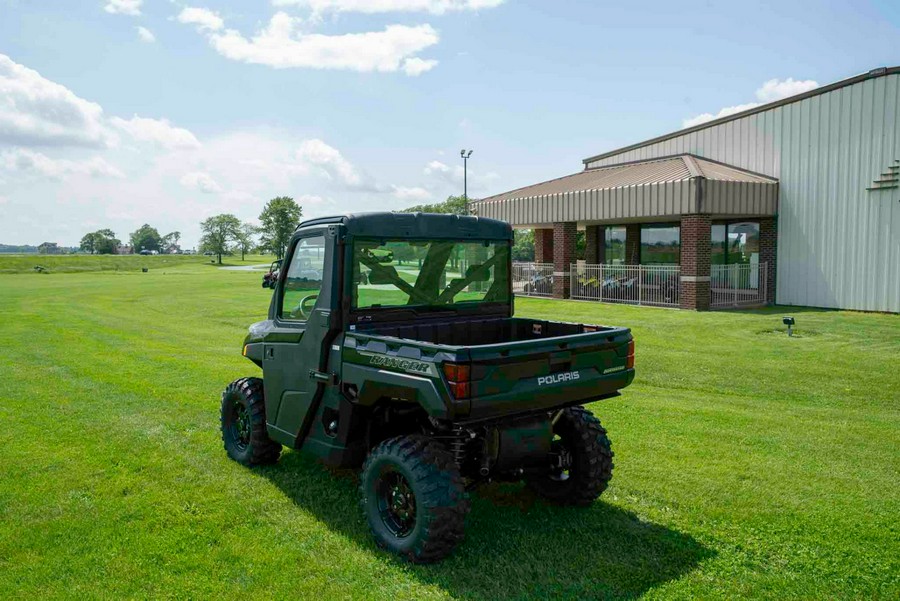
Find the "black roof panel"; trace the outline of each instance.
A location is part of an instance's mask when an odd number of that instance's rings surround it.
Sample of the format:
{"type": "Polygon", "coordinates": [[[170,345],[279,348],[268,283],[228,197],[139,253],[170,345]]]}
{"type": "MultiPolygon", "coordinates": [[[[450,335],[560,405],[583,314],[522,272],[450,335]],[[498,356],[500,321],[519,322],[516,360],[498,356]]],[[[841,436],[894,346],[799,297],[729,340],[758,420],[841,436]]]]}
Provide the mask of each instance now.
{"type": "Polygon", "coordinates": [[[416,213],[374,212],[372,213],[357,213],[312,219],[300,223],[297,230],[312,226],[340,223],[345,226],[347,233],[352,236],[367,237],[389,237],[431,239],[492,239],[509,240],[513,238],[512,229],[508,223],[493,219],[464,215],[416,213]]]}

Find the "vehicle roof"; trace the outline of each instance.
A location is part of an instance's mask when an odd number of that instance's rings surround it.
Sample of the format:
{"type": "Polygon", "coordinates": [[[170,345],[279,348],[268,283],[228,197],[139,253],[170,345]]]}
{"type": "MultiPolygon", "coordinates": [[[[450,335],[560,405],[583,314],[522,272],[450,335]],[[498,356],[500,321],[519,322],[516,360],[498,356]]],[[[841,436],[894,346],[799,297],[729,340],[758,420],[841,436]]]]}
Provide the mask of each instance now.
{"type": "Polygon", "coordinates": [[[339,224],[344,225],[349,236],[388,238],[448,239],[493,239],[510,240],[513,236],[511,225],[503,221],[475,216],[446,214],[419,213],[370,212],[372,213],[357,213],[318,218],[301,222],[296,231],[310,227],[322,225],[339,224]]]}

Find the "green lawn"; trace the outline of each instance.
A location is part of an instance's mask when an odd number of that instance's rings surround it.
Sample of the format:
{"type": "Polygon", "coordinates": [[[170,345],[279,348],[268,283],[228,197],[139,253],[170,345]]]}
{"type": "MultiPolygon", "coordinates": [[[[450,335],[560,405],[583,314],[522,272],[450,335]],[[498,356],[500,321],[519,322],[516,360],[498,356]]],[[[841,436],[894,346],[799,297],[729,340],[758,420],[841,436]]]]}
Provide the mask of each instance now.
{"type": "Polygon", "coordinates": [[[494,485],[476,491],[465,542],[453,557],[438,566],[408,566],[376,550],[358,511],[355,474],[327,470],[299,453],[287,451],[277,466],[250,471],[226,459],[218,434],[218,394],[230,380],[259,371],[239,355],[245,328],[265,314],[270,292],[259,288],[259,273],[223,271],[196,262],[159,270],[0,276],[0,598],[147,597],[429,599],[654,597],[659,598],[899,598],[900,582],[900,316],[797,309],[699,314],[668,310],[540,300],[517,300],[519,315],[632,326],[637,342],[637,380],[620,398],[591,405],[610,432],[616,454],[614,478],[603,498],[587,510],[551,508],[517,485],[494,485]],[[786,313],[797,317],[797,337],[787,338],[779,317],[786,313]]]}

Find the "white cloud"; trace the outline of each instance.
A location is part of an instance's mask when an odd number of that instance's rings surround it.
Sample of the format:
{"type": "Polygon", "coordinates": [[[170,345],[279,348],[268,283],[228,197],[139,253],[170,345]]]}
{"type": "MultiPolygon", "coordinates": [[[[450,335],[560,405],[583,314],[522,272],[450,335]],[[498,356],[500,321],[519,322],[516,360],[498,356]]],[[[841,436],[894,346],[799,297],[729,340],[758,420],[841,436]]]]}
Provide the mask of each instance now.
{"type": "Polygon", "coordinates": [[[404,59],[403,68],[404,73],[410,76],[417,76],[434,68],[438,63],[438,61],[430,59],[422,59],[417,57],[404,59]]]}
{"type": "Polygon", "coordinates": [[[433,197],[432,193],[424,187],[407,187],[394,185],[392,187],[394,196],[398,199],[404,201],[414,201],[418,202],[425,201],[432,199],[433,197]]]}
{"type": "MultiPolygon", "coordinates": [[[[444,192],[448,194],[461,194],[465,175],[464,169],[462,165],[450,166],[438,160],[433,160],[425,166],[423,173],[430,178],[438,182],[444,192]]],[[[499,177],[498,173],[490,172],[482,173],[469,167],[467,177],[470,196],[473,191],[483,191],[489,188],[499,177]]]]}
{"type": "Polygon", "coordinates": [[[791,77],[784,80],[772,79],[767,81],[755,91],[755,96],[761,102],[753,102],[722,108],[717,114],[705,113],[690,118],[684,119],[682,124],[683,128],[688,128],[720,118],[731,115],[760,106],[765,103],[773,102],[817,88],[819,84],[812,80],[795,80],[791,77]]]}
{"type": "Polygon", "coordinates": [[[141,10],[140,10],[143,0],[109,0],[103,9],[108,13],[113,14],[121,14],[131,16],[138,16],[141,14],[141,10]]]}
{"type": "Polygon", "coordinates": [[[82,99],[65,87],[42,77],[38,72],[16,63],[7,56],[0,53],[0,141],[13,145],[92,146],[105,146],[111,142],[111,138],[103,122],[103,109],[98,104],[82,99]]]}
{"type": "Polygon", "coordinates": [[[84,160],[53,159],[42,153],[26,149],[18,148],[0,153],[0,168],[7,172],[28,174],[41,176],[53,179],[61,179],[68,175],[85,175],[93,177],[124,178],[125,176],[121,171],[99,156],[84,160]]]}
{"type": "Polygon", "coordinates": [[[135,115],[127,120],[117,117],[110,118],[110,123],[115,127],[129,134],[137,141],[155,143],[163,147],[171,149],[178,148],[187,149],[200,147],[200,143],[190,130],[173,126],[167,119],[161,119],[143,118],[135,115]]]}
{"type": "Polygon", "coordinates": [[[413,77],[433,68],[438,61],[418,58],[415,54],[439,42],[439,34],[428,24],[414,26],[390,25],[381,31],[335,35],[308,33],[301,31],[302,20],[281,12],[276,13],[265,27],[249,39],[237,30],[225,28],[221,18],[207,9],[185,8],[178,17],[179,22],[197,25],[198,30],[206,34],[212,47],[223,56],[232,60],[278,68],[340,69],[364,72],[403,72],[413,77]]]}
{"type": "Polygon", "coordinates": [[[809,91],[820,86],[815,80],[796,80],[789,78],[785,80],[772,79],[764,83],[763,86],[756,90],[756,97],[762,102],[772,102],[809,91]]]}
{"type": "Polygon", "coordinates": [[[384,187],[379,185],[368,175],[359,171],[335,148],[318,139],[309,139],[302,142],[296,154],[298,160],[303,164],[318,168],[319,172],[330,180],[336,181],[351,189],[379,192],[384,191],[384,187]]]}
{"type": "Polygon", "coordinates": [[[185,24],[192,24],[197,26],[198,30],[203,31],[218,31],[224,27],[224,22],[218,14],[210,10],[204,8],[190,7],[185,7],[177,17],[178,22],[185,24]]]}
{"type": "Polygon", "coordinates": [[[156,41],[155,35],[148,29],[142,26],[138,26],[136,29],[140,40],[146,43],[152,43],[156,41]]]}
{"type": "Polygon", "coordinates": [[[717,114],[705,113],[683,120],[683,128],[687,128],[720,118],[734,114],[757,107],[761,103],[749,103],[722,108],[717,114]]]}
{"type": "Polygon", "coordinates": [[[297,137],[295,133],[266,128],[232,131],[199,142],[194,134],[163,119],[108,117],[100,105],[76,97],[71,91],[0,55],[0,194],[4,199],[2,218],[7,243],[32,243],[47,240],[74,245],[85,232],[108,226],[123,236],[146,222],[163,231],[183,231],[185,249],[199,241],[199,221],[216,213],[229,212],[244,220],[253,220],[270,197],[287,194],[294,196],[303,207],[306,218],[342,212],[398,209],[439,197],[438,186],[390,179],[382,172],[401,172],[390,160],[377,165],[379,177],[348,159],[340,150],[323,139],[297,137]]]}
{"type": "Polygon", "coordinates": [[[427,164],[424,170],[424,175],[435,177],[448,183],[455,184],[463,180],[464,171],[462,166],[451,167],[440,161],[434,160],[427,164]]]}
{"type": "Polygon", "coordinates": [[[273,0],[274,6],[296,6],[311,9],[314,13],[333,12],[350,12],[371,14],[393,12],[426,12],[437,15],[444,14],[448,12],[487,9],[496,7],[502,4],[505,0],[273,0]]]}
{"type": "Polygon", "coordinates": [[[209,194],[221,192],[222,188],[211,175],[205,172],[189,172],[181,177],[179,181],[185,188],[199,190],[200,192],[209,194]]]}

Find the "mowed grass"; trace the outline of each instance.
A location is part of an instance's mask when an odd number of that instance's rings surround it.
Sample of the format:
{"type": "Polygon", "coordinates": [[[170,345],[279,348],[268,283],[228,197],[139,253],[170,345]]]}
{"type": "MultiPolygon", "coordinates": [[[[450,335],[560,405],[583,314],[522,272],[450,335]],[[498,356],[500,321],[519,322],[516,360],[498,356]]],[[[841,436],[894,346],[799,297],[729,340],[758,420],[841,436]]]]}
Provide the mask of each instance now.
{"type": "MultiPolygon", "coordinates": [[[[16,274],[35,273],[35,266],[41,266],[48,271],[42,275],[58,273],[77,273],[101,271],[139,271],[143,268],[155,270],[187,265],[211,264],[216,258],[202,255],[85,255],[51,255],[29,254],[10,255],[0,254],[0,274],[16,274]]],[[[246,265],[270,263],[275,257],[259,255],[246,255],[244,260],[238,255],[223,256],[223,265],[246,265]]]]}
{"type": "Polygon", "coordinates": [[[327,470],[301,453],[287,450],[277,466],[250,471],[226,459],[218,434],[218,394],[231,379],[260,372],[239,354],[246,326],[264,317],[271,293],[259,287],[259,273],[224,271],[198,264],[141,272],[0,276],[0,598],[120,598],[124,597],[377,599],[620,598],[898,598],[900,591],[900,326],[899,316],[782,308],[764,311],[697,313],[546,300],[517,300],[518,315],[631,326],[637,341],[637,380],[621,397],[590,405],[610,432],[616,454],[614,477],[604,496],[589,509],[561,509],[547,505],[517,485],[492,485],[475,491],[465,541],[454,556],[438,566],[409,566],[375,549],[358,510],[355,473],[327,470]],[[787,338],[779,319],[784,312],[797,318],[797,337],[787,338]]]}

